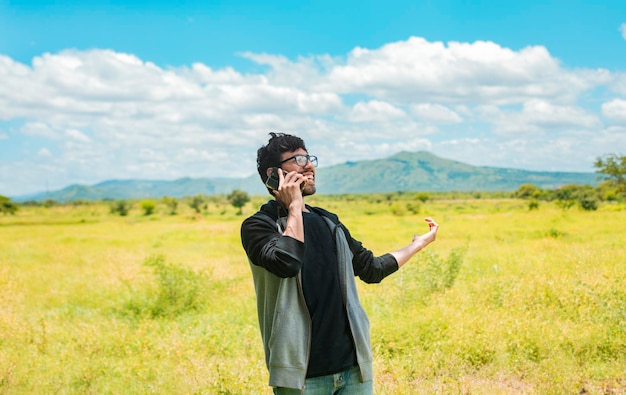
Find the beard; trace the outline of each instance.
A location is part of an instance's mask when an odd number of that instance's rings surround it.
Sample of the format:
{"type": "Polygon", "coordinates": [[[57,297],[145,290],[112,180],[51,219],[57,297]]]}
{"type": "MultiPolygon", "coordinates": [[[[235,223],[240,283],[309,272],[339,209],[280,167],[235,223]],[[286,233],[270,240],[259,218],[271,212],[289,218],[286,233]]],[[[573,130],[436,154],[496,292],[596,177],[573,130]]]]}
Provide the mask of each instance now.
{"type": "Polygon", "coordinates": [[[307,184],[302,191],[302,195],[304,196],[308,196],[313,195],[316,193],[316,189],[315,185],[309,185],[307,184]]]}

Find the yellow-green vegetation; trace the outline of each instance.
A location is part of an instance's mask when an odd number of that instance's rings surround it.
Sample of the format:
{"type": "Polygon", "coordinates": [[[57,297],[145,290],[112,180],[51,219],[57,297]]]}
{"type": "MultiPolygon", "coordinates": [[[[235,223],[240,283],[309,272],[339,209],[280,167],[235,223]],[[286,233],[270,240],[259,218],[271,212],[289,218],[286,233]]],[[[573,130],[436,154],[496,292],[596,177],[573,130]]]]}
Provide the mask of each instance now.
{"type": "MultiPolygon", "coordinates": [[[[359,283],[361,299],[371,319],[377,394],[625,394],[626,390],[626,209],[623,203],[604,203],[594,211],[561,207],[550,201],[530,207],[527,201],[512,199],[448,199],[411,194],[315,196],[307,202],[336,211],[355,237],[379,255],[407,244],[414,234],[427,231],[423,218],[431,215],[441,224],[438,240],[379,286],[359,283]]],[[[257,322],[254,291],[247,261],[240,244],[239,229],[242,219],[253,213],[264,198],[255,195],[243,208],[243,216],[225,199],[174,206],[167,200],[158,201],[149,216],[141,202],[129,202],[127,215],[115,215],[110,202],[46,207],[22,207],[12,215],[0,215],[0,394],[270,394],[257,322]]]]}

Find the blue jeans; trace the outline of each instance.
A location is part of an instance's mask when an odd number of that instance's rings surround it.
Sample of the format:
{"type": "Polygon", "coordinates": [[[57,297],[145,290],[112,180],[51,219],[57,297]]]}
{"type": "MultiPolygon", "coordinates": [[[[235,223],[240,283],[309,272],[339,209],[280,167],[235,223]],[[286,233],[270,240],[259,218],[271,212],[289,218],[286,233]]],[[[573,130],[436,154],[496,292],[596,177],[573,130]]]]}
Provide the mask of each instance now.
{"type": "Polygon", "coordinates": [[[360,374],[358,366],[344,371],[330,375],[311,378],[306,379],[304,391],[286,388],[273,388],[274,395],[295,395],[299,394],[312,395],[373,395],[373,382],[369,381],[362,383],[360,380],[360,374]]]}

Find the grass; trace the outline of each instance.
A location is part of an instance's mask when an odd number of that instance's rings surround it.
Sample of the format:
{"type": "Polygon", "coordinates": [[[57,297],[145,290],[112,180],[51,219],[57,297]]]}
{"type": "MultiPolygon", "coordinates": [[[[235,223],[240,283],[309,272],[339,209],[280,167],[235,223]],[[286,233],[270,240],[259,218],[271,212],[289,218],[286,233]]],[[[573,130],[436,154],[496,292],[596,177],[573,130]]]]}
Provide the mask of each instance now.
{"type": "MultiPolygon", "coordinates": [[[[443,394],[625,394],[626,386],[626,208],[617,204],[601,206],[597,211],[563,210],[546,202],[534,211],[522,200],[433,200],[402,211],[403,201],[357,196],[318,196],[308,201],[337,212],[354,236],[379,255],[402,246],[427,228],[422,217],[433,216],[441,225],[438,240],[391,277],[376,286],[359,283],[361,299],[370,317],[375,360],[376,394],[432,393],[443,394]]],[[[250,271],[238,237],[241,218],[233,207],[216,205],[199,215],[181,208],[179,215],[168,215],[164,207],[157,207],[156,214],[145,216],[136,208],[125,217],[112,216],[107,205],[24,207],[14,216],[0,216],[0,394],[269,394],[250,271]]],[[[252,214],[256,207],[248,203],[243,215],[252,214]]]]}

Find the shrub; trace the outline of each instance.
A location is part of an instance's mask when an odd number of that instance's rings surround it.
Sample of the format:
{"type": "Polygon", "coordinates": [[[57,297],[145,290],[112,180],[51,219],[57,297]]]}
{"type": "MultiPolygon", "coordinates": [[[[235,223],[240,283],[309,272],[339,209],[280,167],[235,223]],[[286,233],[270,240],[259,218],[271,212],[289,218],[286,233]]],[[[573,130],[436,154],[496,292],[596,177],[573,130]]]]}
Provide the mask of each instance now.
{"type": "Polygon", "coordinates": [[[169,208],[169,214],[172,215],[176,215],[177,211],[178,203],[178,199],[177,199],[173,197],[164,196],[162,199],[163,203],[169,208]]]}
{"type": "Polygon", "coordinates": [[[406,205],[407,210],[411,212],[413,214],[419,214],[421,207],[421,205],[419,201],[415,201],[411,202],[407,202],[406,205]]]}
{"type": "Polygon", "coordinates": [[[121,216],[126,216],[128,213],[130,209],[130,205],[124,200],[120,200],[115,202],[111,205],[111,213],[120,215],[121,216]]]}
{"type": "Polygon", "coordinates": [[[552,238],[557,239],[567,235],[566,234],[566,233],[557,229],[553,228],[551,228],[546,232],[546,236],[552,238]]]}
{"type": "Polygon", "coordinates": [[[430,195],[429,194],[424,192],[420,192],[415,195],[415,198],[423,203],[424,203],[430,199],[430,195]]]}
{"type": "Polygon", "coordinates": [[[397,202],[390,205],[390,209],[392,214],[396,216],[403,216],[407,214],[407,207],[401,203],[397,202]]]}
{"type": "Polygon", "coordinates": [[[56,200],[52,199],[46,199],[42,204],[43,207],[48,208],[56,206],[59,204],[56,200]]]}
{"type": "Polygon", "coordinates": [[[426,260],[420,271],[420,275],[423,287],[427,294],[441,292],[452,287],[460,271],[464,258],[466,252],[466,248],[453,248],[447,259],[443,260],[436,254],[428,251],[424,251],[424,257],[426,260]]]}
{"type": "Polygon", "coordinates": [[[141,202],[141,207],[144,212],[144,215],[148,216],[152,214],[153,214],[154,211],[156,207],[156,203],[152,200],[145,200],[141,202]]]}
{"type": "Polygon", "coordinates": [[[229,201],[234,207],[238,209],[238,215],[241,215],[243,206],[251,200],[247,192],[240,190],[236,189],[230,193],[227,197],[229,201]]]}
{"type": "Polygon", "coordinates": [[[134,293],[132,297],[125,305],[125,310],[137,316],[147,315],[153,318],[173,318],[188,312],[200,311],[206,304],[208,300],[208,291],[209,279],[205,273],[197,273],[190,269],[177,264],[167,263],[162,255],[154,255],[144,260],[144,265],[153,269],[156,280],[156,290],[149,290],[146,294],[134,293]]]}
{"type": "Polygon", "coordinates": [[[573,206],[576,202],[575,200],[569,199],[564,200],[560,199],[558,200],[557,200],[555,204],[560,208],[564,210],[567,210],[573,206]]]}
{"type": "Polygon", "coordinates": [[[540,195],[541,191],[536,185],[532,184],[522,184],[515,193],[514,196],[515,196],[522,199],[535,199],[540,195]]]}
{"type": "Polygon", "coordinates": [[[189,206],[197,213],[199,214],[200,213],[202,208],[205,204],[205,200],[203,196],[201,195],[194,195],[189,202],[189,206]]]}
{"type": "Polygon", "coordinates": [[[7,197],[0,195],[0,213],[14,215],[18,208],[17,204],[13,202],[7,197]]]}
{"type": "Polygon", "coordinates": [[[590,191],[580,195],[578,199],[579,206],[584,210],[589,211],[593,211],[597,210],[598,206],[598,199],[596,195],[592,192],[590,191]]]}

